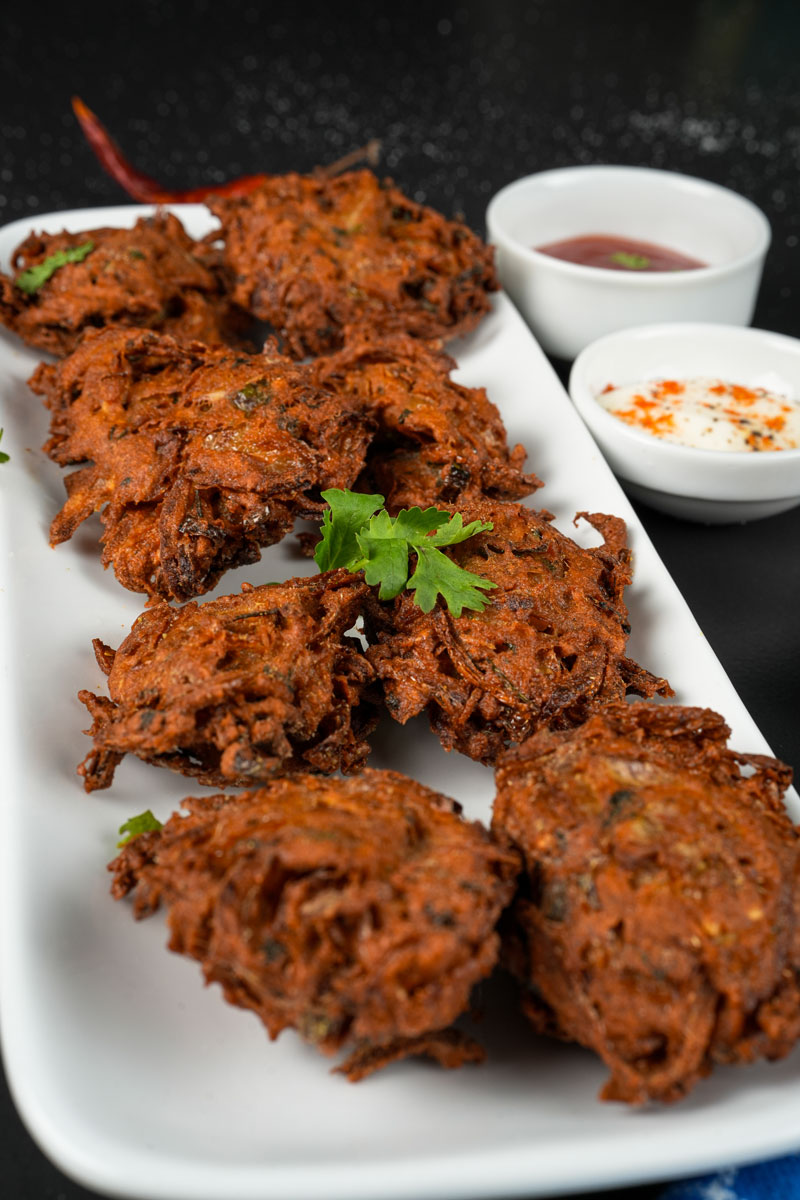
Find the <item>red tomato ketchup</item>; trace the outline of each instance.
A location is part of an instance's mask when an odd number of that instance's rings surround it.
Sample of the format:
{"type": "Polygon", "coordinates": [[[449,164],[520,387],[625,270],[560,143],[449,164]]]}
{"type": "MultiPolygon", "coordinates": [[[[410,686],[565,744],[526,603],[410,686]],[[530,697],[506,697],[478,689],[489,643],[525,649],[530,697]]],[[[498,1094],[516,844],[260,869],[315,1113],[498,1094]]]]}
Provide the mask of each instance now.
{"type": "Polygon", "coordinates": [[[662,246],[647,242],[613,235],[597,234],[587,234],[534,247],[538,252],[575,264],[610,270],[646,272],[667,272],[701,268],[708,264],[662,246]]]}

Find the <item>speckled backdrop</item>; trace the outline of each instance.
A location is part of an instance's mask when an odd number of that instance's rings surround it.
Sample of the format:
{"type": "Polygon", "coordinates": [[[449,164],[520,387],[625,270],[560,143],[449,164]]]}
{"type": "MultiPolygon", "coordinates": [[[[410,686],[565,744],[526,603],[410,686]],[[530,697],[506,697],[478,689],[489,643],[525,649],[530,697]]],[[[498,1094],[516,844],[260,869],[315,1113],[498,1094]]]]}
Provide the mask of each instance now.
{"type": "Polygon", "coordinates": [[[684,170],[732,186],[769,211],[778,240],[770,261],[770,301],[770,326],[792,332],[792,266],[784,252],[797,250],[800,223],[796,181],[800,159],[800,6],[793,0],[676,0],[668,5],[570,0],[483,0],[459,5],[402,3],[395,6],[307,2],[296,6],[204,0],[139,0],[134,4],[19,5],[4,21],[0,89],[0,215],[6,219],[48,209],[113,202],[122,195],[96,168],[68,107],[69,94],[78,93],[105,120],[139,167],[178,187],[220,181],[245,171],[308,169],[377,136],[383,140],[383,165],[418,199],[464,215],[480,228],[487,200],[500,184],[528,171],[578,162],[615,161],[684,170]]]}

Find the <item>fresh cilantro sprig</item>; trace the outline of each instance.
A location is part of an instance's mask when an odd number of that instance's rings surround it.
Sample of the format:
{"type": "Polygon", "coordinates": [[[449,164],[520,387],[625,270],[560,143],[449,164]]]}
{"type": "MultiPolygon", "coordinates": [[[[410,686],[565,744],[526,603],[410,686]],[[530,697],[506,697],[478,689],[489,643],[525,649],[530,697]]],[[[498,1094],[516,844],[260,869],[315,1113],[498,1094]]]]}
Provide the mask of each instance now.
{"type": "Polygon", "coordinates": [[[492,581],[461,568],[443,553],[440,547],[459,543],[479,532],[491,530],[493,524],[477,520],[464,525],[462,516],[431,507],[424,510],[417,507],[402,510],[394,518],[383,508],[384,496],[367,495],[331,488],[321,494],[330,507],[323,516],[322,535],[314,556],[321,571],[341,567],[354,571],[363,570],[367,584],[379,587],[379,599],[391,600],[406,588],[414,593],[415,603],[426,613],[432,611],[440,594],[453,615],[460,616],[464,608],[481,612],[490,601],[481,592],[497,587],[492,581]],[[413,553],[417,564],[411,574],[409,558],[413,553]]]}
{"type": "Polygon", "coordinates": [[[61,267],[68,264],[83,262],[88,255],[94,248],[94,242],[90,240],[78,246],[55,252],[40,263],[21,272],[15,281],[15,286],[27,294],[32,295],[61,267]]]}
{"type": "MultiPolygon", "coordinates": [[[[0,463],[8,462],[10,456],[6,453],[0,450],[0,463]]],[[[0,440],[2,440],[3,430],[4,429],[0,428],[0,440]]]]}
{"type": "Polygon", "coordinates": [[[118,833],[127,835],[117,843],[118,848],[125,846],[134,838],[146,832],[155,831],[162,828],[162,822],[155,817],[150,809],[132,817],[120,826],[118,833]]]}

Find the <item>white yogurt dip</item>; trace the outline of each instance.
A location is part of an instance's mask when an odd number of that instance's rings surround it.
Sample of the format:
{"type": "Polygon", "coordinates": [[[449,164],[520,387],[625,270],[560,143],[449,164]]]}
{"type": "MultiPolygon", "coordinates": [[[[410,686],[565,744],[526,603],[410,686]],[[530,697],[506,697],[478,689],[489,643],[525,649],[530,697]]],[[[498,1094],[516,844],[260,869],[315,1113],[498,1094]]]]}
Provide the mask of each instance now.
{"type": "Polygon", "coordinates": [[[713,378],[680,379],[660,379],[619,387],[609,384],[596,398],[599,404],[615,416],[634,428],[667,441],[704,449],[741,452],[795,449],[800,446],[800,405],[787,397],[759,387],[747,387],[713,378]]]}

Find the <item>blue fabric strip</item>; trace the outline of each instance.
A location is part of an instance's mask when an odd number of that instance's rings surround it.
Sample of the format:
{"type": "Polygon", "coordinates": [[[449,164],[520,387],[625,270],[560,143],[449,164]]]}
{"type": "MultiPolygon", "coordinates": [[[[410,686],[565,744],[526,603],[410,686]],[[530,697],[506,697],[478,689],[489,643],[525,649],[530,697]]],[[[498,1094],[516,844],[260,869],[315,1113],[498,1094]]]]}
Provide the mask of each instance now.
{"type": "Polygon", "coordinates": [[[661,1194],[660,1200],[800,1200],[800,1153],[767,1162],[725,1170],[713,1175],[669,1185],[661,1194]]]}

